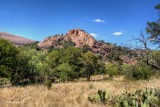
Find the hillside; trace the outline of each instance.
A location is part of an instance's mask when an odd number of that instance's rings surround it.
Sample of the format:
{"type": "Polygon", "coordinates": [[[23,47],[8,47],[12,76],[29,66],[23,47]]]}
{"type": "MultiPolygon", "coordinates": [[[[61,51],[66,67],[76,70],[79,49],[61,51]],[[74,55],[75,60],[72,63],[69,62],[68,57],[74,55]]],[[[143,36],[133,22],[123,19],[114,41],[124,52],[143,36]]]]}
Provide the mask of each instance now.
{"type": "Polygon", "coordinates": [[[92,52],[97,53],[103,54],[103,55],[109,52],[110,50],[110,46],[105,44],[105,43],[100,42],[96,40],[89,34],[85,31],[80,29],[72,29],[74,30],[70,30],[63,36],[64,35],[59,35],[51,36],[47,38],[43,41],[38,44],[39,47],[44,49],[45,48],[51,47],[55,48],[59,48],[63,46],[66,41],[68,42],[69,41],[74,43],[76,47],[90,46],[89,47],[91,48],[92,52]]]}
{"type": "Polygon", "coordinates": [[[16,45],[20,45],[29,44],[35,42],[34,40],[29,39],[19,36],[13,35],[8,33],[2,32],[0,32],[0,38],[6,39],[10,41],[16,45]]]}

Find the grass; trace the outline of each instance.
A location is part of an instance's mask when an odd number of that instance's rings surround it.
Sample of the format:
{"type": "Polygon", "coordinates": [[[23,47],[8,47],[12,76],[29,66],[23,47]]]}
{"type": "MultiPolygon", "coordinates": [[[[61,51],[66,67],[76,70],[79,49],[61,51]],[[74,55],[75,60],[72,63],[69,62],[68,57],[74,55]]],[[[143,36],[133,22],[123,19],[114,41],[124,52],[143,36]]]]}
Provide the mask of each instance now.
{"type": "Polygon", "coordinates": [[[152,79],[148,81],[133,81],[123,80],[123,77],[118,77],[113,80],[105,80],[105,81],[100,79],[105,76],[94,76],[90,82],[84,81],[72,82],[66,83],[52,84],[52,86],[50,90],[49,90],[43,85],[33,85],[22,87],[8,87],[0,88],[0,107],[102,107],[105,105],[101,104],[93,104],[88,101],[88,96],[91,94],[96,93],[98,89],[106,89],[109,94],[113,95],[117,95],[127,91],[128,92],[133,92],[138,89],[142,89],[146,87],[152,87],[160,89],[160,79],[152,79]],[[97,81],[97,80],[102,80],[101,81],[97,81]]]}

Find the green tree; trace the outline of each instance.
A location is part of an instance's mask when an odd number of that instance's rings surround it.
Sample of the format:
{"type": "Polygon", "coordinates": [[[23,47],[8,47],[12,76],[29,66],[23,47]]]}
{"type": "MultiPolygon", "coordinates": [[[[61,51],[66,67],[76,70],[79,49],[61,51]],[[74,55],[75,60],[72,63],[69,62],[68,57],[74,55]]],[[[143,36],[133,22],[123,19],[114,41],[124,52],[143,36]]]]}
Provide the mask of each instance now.
{"type": "Polygon", "coordinates": [[[25,84],[41,81],[43,81],[44,77],[42,77],[42,73],[44,69],[42,69],[44,66],[44,62],[42,61],[45,61],[44,58],[45,55],[44,52],[40,51],[36,51],[35,49],[32,49],[28,47],[22,47],[18,48],[19,50],[19,54],[17,55],[14,69],[13,76],[11,80],[12,84],[18,85],[16,84],[23,84],[21,85],[25,84]]]}
{"type": "Polygon", "coordinates": [[[39,43],[39,41],[35,41],[35,42],[29,44],[25,44],[24,46],[32,49],[40,50],[40,49],[37,44],[39,43]]]}
{"type": "Polygon", "coordinates": [[[10,42],[6,40],[0,38],[0,77],[7,77],[7,78],[11,76],[12,76],[13,72],[14,72],[13,69],[15,66],[16,57],[18,53],[18,51],[14,45],[10,42]]]}
{"type": "MultiPolygon", "coordinates": [[[[147,22],[147,23],[146,31],[149,35],[150,33],[149,40],[154,43],[159,45],[159,49],[160,47],[160,18],[156,21],[154,22],[147,22]]],[[[155,7],[159,12],[160,13],[160,4],[156,5],[155,7]]],[[[160,16],[160,14],[158,15],[160,16]]]]}
{"type": "Polygon", "coordinates": [[[56,67],[56,71],[58,74],[59,78],[63,81],[74,80],[72,79],[76,78],[76,72],[74,70],[74,66],[72,66],[67,63],[64,63],[60,64],[60,65],[56,67]]]}
{"type": "Polygon", "coordinates": [[[83,53],[90,51],[91,51],[91,47],[87,45],[83,45],[83,47],[81,49],[83,53]]]}
{"type": "Polygon", "coordinates": [[[98,61],[98,58],[91,52],[86,52],[83,57],[83,63],[82,74],[87,77],[88,82],[89,81],[92,74],[93,75],[98,69],[97,65],[98,61]]]}
{"type": "Polygon", "coordinates": [[[56,77],[62,80],[65,80],[64,78],[66,78],[66,80],[71,80],[72,79],[79,77],[80,73],[80,71],[82,64],[81,62],[82,54],[81,50],[78,48],[72,47],[69,47],[61,49],[57,50],[54,50],[48,54],[48,64],[51,68],[52,69],[49,74],[53,76],[52,78],[56,77]],[[67,68],[69,69],[65,69],[65,67],[67,68]]]}
{"type": "Polygon", "coordinates": [[[112,79],[114,75],[118,75],[120,70],[119,66],[115,64],[109,63],[106,64],[106,69],[107,73],[111,79],[112,79]]]}
{"type": "Polygon", "coordinates": [[[60,61],[59,59],[60,63],[66,62],[65,63],[71,64],[69,65],[80,66],[81,64],[82,53],[81,49],[73,47],[69,47],[65,49],[61,49],[59,54],[60,56],[60,61]]]}
{"type": "Polygon", "coordinates": [[[70,46],[75,46],[76,44],[70,40],[66,41],[64,41],[63,46],[65,48],[69,47],[70,46]]]}

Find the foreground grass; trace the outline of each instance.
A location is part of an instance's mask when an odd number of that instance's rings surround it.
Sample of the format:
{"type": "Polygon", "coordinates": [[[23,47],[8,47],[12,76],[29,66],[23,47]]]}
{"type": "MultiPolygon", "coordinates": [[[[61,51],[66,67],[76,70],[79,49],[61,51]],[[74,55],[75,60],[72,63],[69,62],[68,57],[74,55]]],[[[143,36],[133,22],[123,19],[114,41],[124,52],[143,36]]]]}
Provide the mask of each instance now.
{"type": "MultiPolygon", "coordinates": [[[[105,105],[101,104],[93,104],[88,101],[88,96],[91,94],[96,93],[98,89],[106,89],[109,94],[113,95],[117,95],[127,91],[128,92],[133,92],[138,89],[142,89],[146,87],[152,88],[156,88],[160,89],[160,79],[152,79],[148,81],[129,81],[125,80],[121,77],[117,78],[113,79],[115,80],[96,81],[86,82],[87,81],[79,82],[73,82],[67,83],[53,84],[51,89],[49,91],[45,86],[41,85],[34,85],[23,87],[10,87],[0,88],[0,107],[102,107],[105,105]]],[[[96,76],[95,79],[100,78],[102,77],[100,76],[96,76]]]]}

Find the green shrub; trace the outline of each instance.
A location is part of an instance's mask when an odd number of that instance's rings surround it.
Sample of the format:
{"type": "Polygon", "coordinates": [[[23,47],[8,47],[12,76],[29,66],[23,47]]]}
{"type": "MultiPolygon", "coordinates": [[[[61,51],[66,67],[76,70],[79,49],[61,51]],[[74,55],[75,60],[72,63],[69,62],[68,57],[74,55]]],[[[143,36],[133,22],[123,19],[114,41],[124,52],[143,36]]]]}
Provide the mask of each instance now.
{"type": "Polygon", "coordinates": [[[74,67],[67,63],[63,63],[59,65],[56,69],[57,75],[60,79],[60,80],[65,81],[72,80],[76,78],[77,77],[77,73],[75,72],[74,71],[74,67]]]}
{"type": "Polygon", "coordinates": [[[10,83],[8,79],[6,78],[0,78],[0,85],[2,85],[10,83]]]}
{"type": "Polygon", "coordinates": [[[120,68],[118,67],[121,67],[115,64],[109,63],[107,63],[106,66],[106,71],[108,75],[109,73],[110,78],[113,78],[114,74],[115,75],[121,74],[118,72],[120,72],[120,68]]]}
{"type": "Polygon", "coordinates": [[[135,65],[130,66],[130,68],[128,68],[127,72],[126,70],[126,77],[130,79],[141,80],[148,80],[153,74],[153,70],[149,65],[143,64],[139,64],[135,65]]]}
{"type": "Polygon", "coordinates": [[[46,79],[45,85],[46,85],[48,90],[50,90],[52,86],[52,80],[48,79],[47,81],[46,79]]]}

